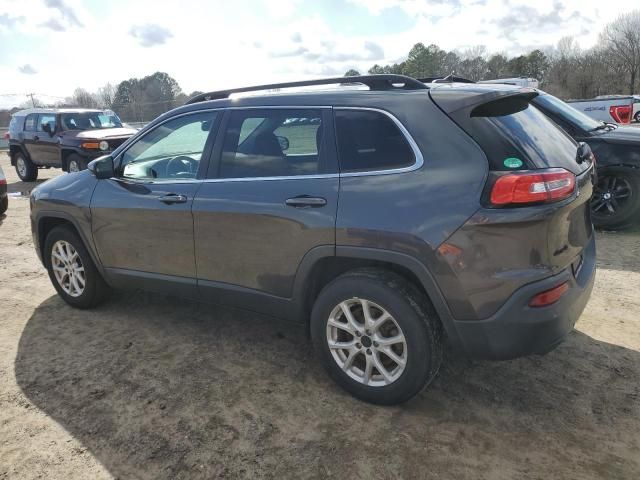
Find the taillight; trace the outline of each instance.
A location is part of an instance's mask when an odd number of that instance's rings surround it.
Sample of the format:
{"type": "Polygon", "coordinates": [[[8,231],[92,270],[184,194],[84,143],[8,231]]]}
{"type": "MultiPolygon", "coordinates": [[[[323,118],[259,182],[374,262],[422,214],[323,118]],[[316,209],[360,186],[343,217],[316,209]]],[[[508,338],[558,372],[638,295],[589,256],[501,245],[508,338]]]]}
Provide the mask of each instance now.
{"type": "Polygon", "coordinates": [[[542,307],[550,305],[556,302],[569,290],[569,286],[567,282],[565,282],[549,290],[540,293],[536,295],[530,300],[529,305],[531,307],[542,307]]]}
{"type": "Polygon", "coordinates": [[[632,107],[629,105],[623,105],[619,106],[610,106],[610,114],[613,119],[618,123],[623,124],[629,124],[631,120],[632,107]]]}
{"type": "Polygon", "coordinates": [[[10,138],[9,132],[5,132],[3,136],[3,137],[5,140],[9,140],[10,138]]]}
{"type": "Polygon", "coordinates": [[[523,204],[558,201],[570,197],[575,189],[576,179],[574,174],[561,168],[553,168],[544,170],[529,171],[505,174],[496,180],[492,188],[490,198],[491,203],[496,206],[503,206],[511,204],[523,204]]]}

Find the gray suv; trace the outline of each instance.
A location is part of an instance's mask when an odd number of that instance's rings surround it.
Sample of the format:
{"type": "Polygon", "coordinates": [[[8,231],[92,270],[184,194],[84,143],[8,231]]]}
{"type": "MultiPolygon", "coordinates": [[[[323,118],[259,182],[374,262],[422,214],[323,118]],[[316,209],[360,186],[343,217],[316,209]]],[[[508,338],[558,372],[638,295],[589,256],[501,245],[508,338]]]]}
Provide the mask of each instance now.
{"type": "Polygon", "coordinates": [[[577,144],[530,103],[538,92],[513,86],[446,83],[428,85],[401,75],[349,77],[348,83],[331,89],[300,91],[303,86],[345,83],[345,78],[272,85],[203,94],[152,122],[112,153],[89,164],[89,170],[55,178],[36,188],[31,197],[31,218],[35,247],[59,295],[73,307],[91,308],[104,299],[111,288],[141,288],[203,301],[230,305],[306,324],[323,365],[338,384],[360,399],[380,404],[402,403],[420,392],[438,373],[445,341],[474,358],[503,359],[548,352],[567,336],[588,301],[595,275],[595,246],[589,207],[594,177],[593,156],[586,145],[577,144]],[[292,93],[239,96],[235,93],[299,87],[292,93]]]}

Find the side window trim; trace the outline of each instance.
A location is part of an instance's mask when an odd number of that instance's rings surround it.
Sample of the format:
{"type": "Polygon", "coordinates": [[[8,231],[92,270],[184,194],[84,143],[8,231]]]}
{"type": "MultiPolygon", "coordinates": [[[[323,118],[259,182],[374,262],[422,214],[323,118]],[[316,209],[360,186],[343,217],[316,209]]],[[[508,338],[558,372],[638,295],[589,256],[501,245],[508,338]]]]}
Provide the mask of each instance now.
{"type": "Polygon", "coordinates": [[[238,182],[312,179],[339,178],[339,171],[337,163],[337,154],[333,140],[335,136],[335,130],[333,124],[333,107],[322,105],[317,106],[299,105],[261,105],[257,106],[229,107],[224,108],[224,115],[219,126],[215,144],[209,162],[209,167],[203,181],[207,183],[238,182]],[[324,151],[319,152],[323,157],[328,156],[333,160],[335,173],[286,176],[248,177],[226,178],[220,178],[220,170],[225,133],[230,121],[231,112],[237,110],[243,111],[248,110],[278,110],[276,109],[295,110],[320,110],[322,115],[322,121],[328,123],[323,136],[323,143],[324,151]]]}
{"type": "Polygon", "coordinates": [[[114,163],[119,176],[120,173],[122,158],[125,153],[140,140],[155,130],[162,125],[177,118],[190,115],[200,114],[206,112],[218,112],[212,126],[206,141],[201,160],[200,160],[197,173],[195,178],[171,179],[159,179],[153,180],[145,179],[129,178],[118,176],[114,177],[125,181],[141,184],[182,184],[187,183],[202,182],[205,176],[210,160],[214,144],[214,140],[217,141],[218,133],[220,130],[221,121],[224,112],[222,108],[209,109],[195,110],[169,117],[156,124],[131,141],[127,143],[125,148],[114,158],[114,163]]]}
{"type": "MultiPolygon", "coordinates": [[[[340,172],[340,177],[354,177],[380,175],[385,175],[403,173],[409,172],[420,169],[424,164],[424,159],[421,151],[414,139],[404,125],[391,113],[383,109],[370,107],[344,107],[334,107],[334,111],[368,111],[380,113],[386,116],[393,121],[407,141],[414,155],[415,160],[414,164],[405,167],[356,172],[340,172]]],[[[335,140],[337,145],[337,130],[335,133],[335,140]]],[[[335,129],[335,115],[334,117],[334,131],[335,129]]]]}

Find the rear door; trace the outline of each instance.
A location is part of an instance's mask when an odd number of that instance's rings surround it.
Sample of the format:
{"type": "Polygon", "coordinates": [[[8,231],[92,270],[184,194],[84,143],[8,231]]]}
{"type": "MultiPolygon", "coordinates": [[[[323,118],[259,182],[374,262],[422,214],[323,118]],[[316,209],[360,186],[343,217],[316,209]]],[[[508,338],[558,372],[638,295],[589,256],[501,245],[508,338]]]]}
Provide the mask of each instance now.
{"type": "Polygon", "coordinates": [[[61,161],[58,137],[56,133],[56,115],[53,113],[48,113],[44,114],[39,114],[37,122],[36,131],[37,140],[35,146],[37,150],[38,163],[50,166],[61,166],[61,161]],[[44,130],[44,125],[48,125],[52,134],[50,134],[44,130]]]}
{"type": "Polygon", "coordinates": [[[132,285],[144,284],[145,288],[196,296],[196,272],[194,250],[192,206],[195,195],[201,184],[215,134],[218,112],[204,111],[177,116],[157,126],[138,139],[117,159],[119,164],[116,177],[98,182],[91,201],[92,231],[99,257],[110,278],[119,285],[126,285],[130,280],[132,285]]]}
{"type": "Polygon", "coordinates": [[[224,291],[257,292],[283,298],[291,298],[295,274],[304,257],[315,249],[328,249],[332,254],[335,247],[335,223],[339,182],[333,134],[330,108],[311,108],[234,109],[227,112],[208,175],[193,202],[195,248],[200,294],[208,299],[214,299],[224,291]]]}
{"type": "Polygon", "coordinates": [[[39,163],[39,135],[36,130],[38,117],[38,114],[33,113],[28,115],[24,118],[23,139],[23,144],[32,161],[37,164],[39,163]]]}

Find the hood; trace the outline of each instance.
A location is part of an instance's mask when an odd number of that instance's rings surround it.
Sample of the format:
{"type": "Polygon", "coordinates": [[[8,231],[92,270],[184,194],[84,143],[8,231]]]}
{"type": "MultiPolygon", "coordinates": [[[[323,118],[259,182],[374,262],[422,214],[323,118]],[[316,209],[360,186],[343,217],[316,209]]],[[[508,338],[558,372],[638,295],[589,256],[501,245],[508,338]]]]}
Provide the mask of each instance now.
{"type": "Polygon", "coordinates": [[[129,137],[137,133],[137,130],[129,128],[111,128],[107,129],[81,130],[72,130],[64,133],[65,136],[74,137],[80,139],[95,139],[100,140],[114,138],[129,137]]]}
{"type": "Polygon", "coordinates": [[[617,143],[636,144],[640,146],[640,128],[636,127],[624,126],[619,126],[619,127],[608,132],[602,134],[601,138],[608,143],[617,143]]]}

